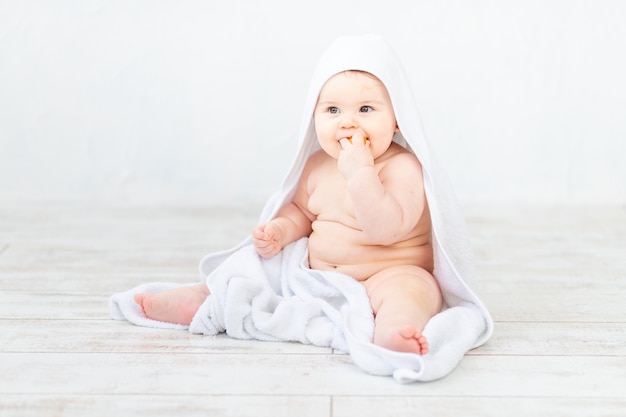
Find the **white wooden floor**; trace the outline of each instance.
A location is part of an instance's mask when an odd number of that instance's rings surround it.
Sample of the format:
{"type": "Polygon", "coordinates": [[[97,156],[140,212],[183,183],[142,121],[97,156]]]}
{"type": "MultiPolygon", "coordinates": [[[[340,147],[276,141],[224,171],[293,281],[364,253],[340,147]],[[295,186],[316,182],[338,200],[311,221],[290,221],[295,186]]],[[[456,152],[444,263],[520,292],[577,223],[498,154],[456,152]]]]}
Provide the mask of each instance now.
{"type": "Polygon", "coordinates": [[[468,209],[467,216],[473,240],[480,291],[496,322],[495,334],[488,344],[468,354],[453,373],[437,382],[400,385],[390,378],[370,376],[351,364],[348,356],[309,346],[245,341],[192,335],[184,332],[142,328],[109,319],[107,302],[110,295],[148,281],[195,282],[198,259],[207,252],[232,246],[247,234],[256,221],[257,208],[20,206],[6,204],[0,208],[0,416],[273,416],[341,416],[348,417],[429,415],[436,416],[626,416],[626,207],[589,207],[468,209]]]}

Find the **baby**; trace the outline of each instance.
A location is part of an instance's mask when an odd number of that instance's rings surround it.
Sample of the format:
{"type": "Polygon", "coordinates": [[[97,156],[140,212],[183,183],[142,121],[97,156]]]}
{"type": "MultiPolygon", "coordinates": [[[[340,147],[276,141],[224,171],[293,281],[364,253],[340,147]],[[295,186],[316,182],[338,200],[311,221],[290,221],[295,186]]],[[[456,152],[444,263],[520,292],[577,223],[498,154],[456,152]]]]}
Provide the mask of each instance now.
{"type": "MultiPolygon", "coordinates": [[[[292,201],[284,206],[273,219],[256,227],[252,234],[252,241],[259,255],[266,258],[272,257],[288,244],[304,237],[309,236],[309,266],[314,269],[338,271],[354,278],[365,286],[375,316],[374,343],[390,350],[423,354],[428,353],[428,343],[422,332],[429,319],[441,310],[442,302],[440,289],[433,275],[433,251],[431,243],[431,221],[424,191],[421,165],[416,156],[393,141],[394,134],[399,131],[390,97],[384,84],[372,74],[361,71],[343,71],[329,78],[321,89],[313,115],[316,133],[321,148],[308,159],[292,201]]],[[[204,283],[152,294],[146,293],[135,295],[135,300],[150,319],[188,325],[210,292],[204,283]]]]}

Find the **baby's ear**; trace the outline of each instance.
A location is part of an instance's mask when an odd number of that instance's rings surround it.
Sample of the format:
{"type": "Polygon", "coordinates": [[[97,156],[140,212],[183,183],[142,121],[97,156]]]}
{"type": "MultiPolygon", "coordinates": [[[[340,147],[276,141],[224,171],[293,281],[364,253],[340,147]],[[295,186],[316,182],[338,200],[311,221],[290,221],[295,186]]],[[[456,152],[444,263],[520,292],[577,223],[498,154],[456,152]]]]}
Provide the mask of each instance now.
{"type": "Polygon", "coordinates": [[[394,132],[396,132],[396,133],[400,131],[399,127],[396,121],[396,124],[394,132]]]}

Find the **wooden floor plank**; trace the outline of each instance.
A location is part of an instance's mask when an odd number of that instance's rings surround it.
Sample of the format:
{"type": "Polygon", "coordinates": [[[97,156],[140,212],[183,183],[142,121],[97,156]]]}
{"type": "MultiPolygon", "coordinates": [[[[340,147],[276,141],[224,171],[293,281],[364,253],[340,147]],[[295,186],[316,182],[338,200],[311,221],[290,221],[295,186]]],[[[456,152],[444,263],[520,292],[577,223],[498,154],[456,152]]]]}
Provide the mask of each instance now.
{"type": "Polygon", "coordinates": [[[525,291],[521,290],[514,294],[481,292],[483,300],[488,307],[494,319],[498,321],[522,321],[531,322],[556,321],[574,323],[623,322],[626,315],[626,304],[623,300],[626,293],[626,288],[612,288],[608,286],[604,288],[593,288],[564,289],[557,291],[552,291],[548,288],[535,291],[525,291]]]}
{"type": "Polygon", "coordinates": [[[592,416],[597,417],[614,417],[623,415],[626,405],[626,398],[552,398],[532,397],[528,398],[510,397],[495,398],[486,396],[481,398],[473,397],[411,397],[397,398],[362,396],[353,397],[335,396],[333,400],[333,417],[372,417],[389,416],[400,417],[429,416],[447,417],[468,416],[495,417],[525,417],[534,416],[567,417],[592,416]]]}
{"type": "Polygon", "coordinates": [[[97,272],[110,274],[142,271],[148,273],[152,271],[178,271],[195,268],[202,257],[211,250],[210,246],[200,243],[194,243],[176,244],[172,241],[167,245],[163,243],[158,245],[137,242],[130,247],[120,247],[119,243],[114,242],[107,245],[103,242],[89,243],[72,242],[71,244],[55,242],[12,242],[9,247],[4,251],[0,260],[0,271],[8,274],[16,272],[20,273],[29,272],[39,273],[54,271],[62,271],[74,273],[82,273],[97,272]]]}
{"type": "Polygon", "coordinates": [[[553,322],[496,322],[493,337],[484,345],[468,354],[495,355],[571,356],[626,356],[626,323],[587,323],[583,322],[575,323],[553,322]]]}
{"type": "Polygon", "coordinates": [[[217,416],[222,417],[323,417],[331,415],[330,397],[322,396],[214,396],[209,393],[202,395],[96,395],[69,396],[65,395],[0,395],[0,417],[32,417],[53,416],[76,417],[120,417],[131,416],[170,417],[174,416],[195,417],[217,416]]]}
{"type": "Polygon", "coordinates": [[[57,394],[61,395],[110,394],[200,394],[208,392],[214,395],[359,395],[366,393],[389,396],[427,396],[609,398],[623,398],[623,388],[626,382],[626,357],[519,356],[514,358],[506,356],[466,356],[455,371],[443,379],[428,383],[400,385],[388,377],[371,376],[358,369],[346,355],[268,355],[252,353],[246,354],[171,354],[27,353],[0,353],[0,370],[5,377],[0,382],[0,394],[57,394]]]}
{"type": "Polygon", "coordinates": [[[191,283],[200,282],[198,272],[197,261],[187,267],[162,269],[156,268],[150,269],[145,267],[113,272],[101,269],[80,271],[61,268],[43,271],[25,270],[5,272],[0,271],[0,292],[38,293],[79,294],[99,295],[106,298],[115,293],[122,292],[147,282],[191,283]]]}
{"type": "MultiPolygon", "coordinates": [[[[328,354],[332,350],[294,343],[272,343],[232,339],[224,334],[214,337],[189,334],[185,331],[155,329],[135,326],[129,323],[110,320],[34,320],[30,319],[10,320],[0,320],[0,334],[4,335],[0,351],[5,352],[61,353],[66,352],[84,353],[88,352],[99,353],[123,352],[128,353],[213,353],[217,352],[282,354],[297,353],[328,354]]],[[[470,355],[514,355],[553,356],[558,355],[581,356],[626,356],[626,323],[573,323],[501,322],[496,324],[496,332],[488,343],[468,353],[470,355]]]]}
{"type": "Polygon", "coordinates": [[[242,354],[249,353],[273,355],[296,354],[316,354],[327,355],[332,353],[332,349],[296,343],[266,342],[234,339],[224,334],[209,336],[192,334],[184,330],[165,330],[135,326],[129,323],[111,320],[0,320],[0,334],[4,335],[0,352],[63,353],[166,353],[185,354],[189,353],[208,354],[242,354]]]}
{"type": "MultiPolygon", "coordinates": [[[[574,323],[623,322],[626,315],[626,305],[623,301],[626,288],[604,289],[600,288],[592,289],[580,288],[576,289],[563,289],[558,295],[547,290],[541,293],[520,291],[516,294],[492,293],[484,292],[480,294],[496,321],[518,321],[533,322],[556,321],[574,323]]],[[[31,292],[3,290],[0,294],[0,318],[44,319],[48,318],[67,319],[76,319],[80,318],[99,319],[108,317],[108,301],[111,294],[80,293],[75,290],[71,292],[65,292],[61,289],[49,290],[43,293],[34,288],[31,292]]],[[[134,277],[132,283],[118,290],[123,291],[132,288],[142,277],[134,277]]],[[[166,282],[186,282],[171,276],[160,276],[166,282]]],[[[144,282],[155,282],[151,278],[144,282]]],[[[82,291],[89,291],[85,287],[82,291]]]]}
{"type": "Polygon", "coordinates": [[[108,306],[108,297],[100,295],[84,294],[72,294],[37,292],[27,293],[19,291],[3,291],[0,295],[0,318],[17,319],[55,319],[59,320],[68,319],[109,319],[108,306]]]}

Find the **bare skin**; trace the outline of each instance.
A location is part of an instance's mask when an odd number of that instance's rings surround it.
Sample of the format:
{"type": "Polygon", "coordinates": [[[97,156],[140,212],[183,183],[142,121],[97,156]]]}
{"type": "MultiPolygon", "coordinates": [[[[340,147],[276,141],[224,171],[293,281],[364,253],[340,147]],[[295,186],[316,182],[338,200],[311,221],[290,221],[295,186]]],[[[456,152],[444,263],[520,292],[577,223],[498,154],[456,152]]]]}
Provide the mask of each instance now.
{"type": "MultiPolygon", "coordinates": [[[[316,131],[322,149],[310,157],[305,167],[293,201],[285,205],[271,221],[257,226],[253,231],[253,243],[261,257],[272,257],[288,244],[305,236],[309,237],[309,262],[312,269],[339,271],[353,277],[365,286],[375,316],[374,343],[391,350],[424,354],[428,353],[428,343],[422,332],[429,319],[440,311],[442,302],[441,292],[432,274],[433,257],[430,216],[424,193],[421,165],[414,155],[391,141],[398,129],[390,99],[384,86],[378,79],[367,73],[350,71],[332,76],[321,90],[314,116],[316,131]]],[[[148,317],[163,321],[188,324],[209,293],[205,284],[200,284],[154,294],[139,294],[134,297],[148,317]]]]}
{"type": "Polygon", "coordinates": [[[158,293],[142,293],[134,295],[134,299],[140,306],[145,315],[154,320],[182,324],[190,324],[197,311],[209,294],[208,287],[204,284],[199,284],[192,286],[187,286],[176,288],[158,293]]]}

